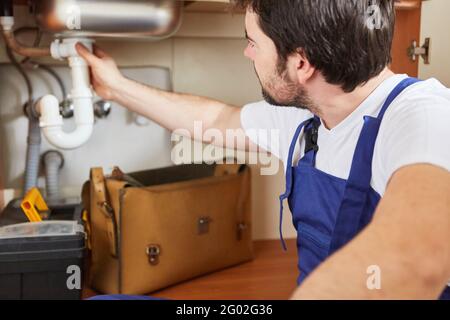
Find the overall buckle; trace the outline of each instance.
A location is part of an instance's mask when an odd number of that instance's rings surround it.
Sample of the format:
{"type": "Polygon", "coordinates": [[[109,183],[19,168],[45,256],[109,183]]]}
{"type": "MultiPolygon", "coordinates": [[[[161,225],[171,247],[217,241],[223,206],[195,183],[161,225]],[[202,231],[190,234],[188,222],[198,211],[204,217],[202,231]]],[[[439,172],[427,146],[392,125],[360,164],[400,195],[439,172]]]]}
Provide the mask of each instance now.
{"type": "Polygon", "coordinates": [[[317,121],[313,120],[312,122],[312,126],[305,133],[305,142],[306,140],[305,154],[306,154],[311,151],[317,152],[319,150],[318,141],[318,132],[320,124],[317,121]]]}

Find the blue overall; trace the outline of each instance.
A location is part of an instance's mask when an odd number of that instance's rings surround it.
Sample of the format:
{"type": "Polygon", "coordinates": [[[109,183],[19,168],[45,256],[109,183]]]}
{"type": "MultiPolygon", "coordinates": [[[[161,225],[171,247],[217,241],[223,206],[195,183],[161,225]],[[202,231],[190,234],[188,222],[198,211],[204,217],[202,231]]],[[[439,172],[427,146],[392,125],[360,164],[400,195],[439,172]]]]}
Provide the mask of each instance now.
{"type": "MultiPolygon", "coordinates": [[[[364,124],[355,151],[349,176],[347,180],[332,176],[315,168],[315,161],[318,150],[317,141],[318,129],[321,124],[320,119],[315,117],[300,124],[295,133],[289,152],[286,171],[286,192],[280,196],[280,235],[283,246],[286,249],[282,234],[283,201],[287,199],[293,216],[293,222],[297,232],[297,244],[299,260],[298,265],[300,273],[298,280],[299,286],[306,277],[328,257],[345,245],[370,223],[381,196],[371,186],[373,153],[380,126],[384,115],[390,105],[401,92],[411,85],[419,81],[413,78],[407,78],[397,85],[389,95],[377,117],[364,116],[364,124]],[[296,167],[293,167],[293,158],[295,149],[302,131],[306,140],[305,154],[296,167]]],[[[447,287],[441,298],[450,299],[450,288],[447,287]]]]}

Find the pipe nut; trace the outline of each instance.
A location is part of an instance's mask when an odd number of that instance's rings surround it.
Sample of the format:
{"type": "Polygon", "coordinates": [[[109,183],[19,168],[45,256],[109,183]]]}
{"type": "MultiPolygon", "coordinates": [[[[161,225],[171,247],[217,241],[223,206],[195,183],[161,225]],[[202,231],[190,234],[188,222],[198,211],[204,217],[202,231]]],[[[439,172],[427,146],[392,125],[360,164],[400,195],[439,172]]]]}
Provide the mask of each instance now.
{"type": "Polygon", "coordinates": [[[46,95],[39,100],[37,107],[38,111],[41,115],[40,120],[40,127],[59,126],[63,126],[63,119],[59,112],[59,103],[56,97],[51,95],[46,95]]]}
{"type": "Polygon", "coordinates": [[[14,17],[10,16],[0,16],[0,24],[4,32],[12,31],[13,29],[13,27],[15,22],[14,17]]]}
{"type": "Polygon", "coordinates": [[[77,57],[79,56],[75,46],[78,42],[82,43],[86,47],[92,52],[93,50],[93,46],[94,40],[82,38],[83,39],[77,38],[71,38],[69,39],[64,39],[62,40],[58,39],[52,42],[50,48],[51,55],[54,59],[61,60],[71,57],[77,57]]]}

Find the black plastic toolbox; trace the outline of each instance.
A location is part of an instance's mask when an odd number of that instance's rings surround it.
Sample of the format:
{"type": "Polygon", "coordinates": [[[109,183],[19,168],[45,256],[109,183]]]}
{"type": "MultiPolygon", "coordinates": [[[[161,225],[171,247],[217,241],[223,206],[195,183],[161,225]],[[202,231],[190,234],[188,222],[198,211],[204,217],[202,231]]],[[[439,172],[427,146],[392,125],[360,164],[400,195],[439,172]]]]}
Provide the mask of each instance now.
{"type": "MultiPolygon", "coordinates": [[[[37,299],[76,300],[81,299],[81,286],[83,282],[83,266],[85,251],[85,233],[79,229],[74,235],[20,237],[11,239],[0,239],[0,299],[14,299],[21,300],[37,299]]],[[[78,205],[61,205],[50,207],[50,214],[47,220],[74,220],[81,226],[82,207],[78,205]]],[[[26,222],[26,216],[20,209],[20,204],[17,200],[10,203],[0,216],[0,227],[26,222]]]]}

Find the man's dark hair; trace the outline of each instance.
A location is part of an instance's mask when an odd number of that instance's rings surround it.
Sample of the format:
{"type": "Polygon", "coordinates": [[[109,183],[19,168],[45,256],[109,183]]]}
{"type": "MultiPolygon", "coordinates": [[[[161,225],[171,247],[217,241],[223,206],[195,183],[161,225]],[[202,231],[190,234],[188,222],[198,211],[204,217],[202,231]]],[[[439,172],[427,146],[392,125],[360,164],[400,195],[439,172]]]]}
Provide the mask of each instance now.
{"type": "Polygon", "coordinates": [[[258,16],[260,29],[275,43],[279,57],[279,65],[284,68],[289,55],[299,51],[303,52],[311,64],[321,72],[328,83],[341,86],[345,92],[351,92],[358,86],[364,84],[372,78],[380,74],[383,69],[391,63],[391,51],[395,21],[394,0],[234,0],[235,5],[244,9],[248,8],[258,16]]]}

